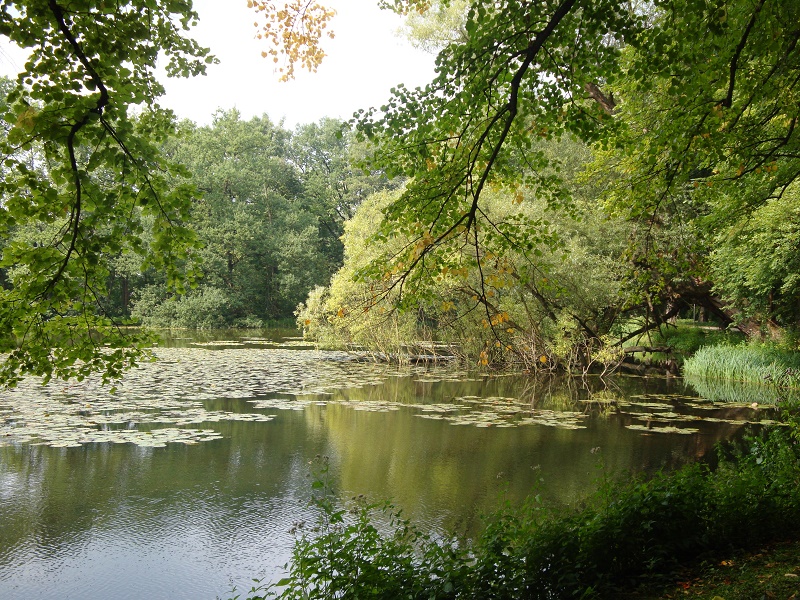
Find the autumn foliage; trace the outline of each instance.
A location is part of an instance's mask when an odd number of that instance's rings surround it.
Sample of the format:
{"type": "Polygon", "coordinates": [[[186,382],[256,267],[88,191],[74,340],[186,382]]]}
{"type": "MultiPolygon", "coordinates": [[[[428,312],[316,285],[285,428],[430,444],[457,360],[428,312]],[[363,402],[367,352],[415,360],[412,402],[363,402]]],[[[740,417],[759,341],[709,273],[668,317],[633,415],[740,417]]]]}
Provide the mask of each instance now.
{"type": "MultiPolygon", "coordinates": [[[[248,0],[248,7],[259,13],[260,21],[253,22],[258,31],[255,37],[267,41],[269,48],[261,52],[264,58],[272,58],[282,81],[288,81],[294,77],[296,65],[314,73],[326,55],[321,45],[322,38],[334,39],[334,33],[328,26],[337,12],[313,0],[292,0],[282,5],[269,0],[248,0]]],[[[400,14],[407,14],[411,12],[425,13],[431,6],[430,0],[384,0],[378,3],[382,8],[392,10],[400,14]]]]}
{"type": "Polygon", "coordinates": [[[266,40],[269,44],[269,48],[261,53],[264,58],[272,57],[282,81],[293,79],[296,65],[314,72],[326,56],[319,43],[323,37],[334,38],[334,32],[326,28],[336,12],[312,0],[293,0],[281,6],[273,2],[260,0],[248,0],[248,7],[254,9],[262,18],[261,22],[257,21],[253,24],[258,29],[257,38],[266,40]]]}

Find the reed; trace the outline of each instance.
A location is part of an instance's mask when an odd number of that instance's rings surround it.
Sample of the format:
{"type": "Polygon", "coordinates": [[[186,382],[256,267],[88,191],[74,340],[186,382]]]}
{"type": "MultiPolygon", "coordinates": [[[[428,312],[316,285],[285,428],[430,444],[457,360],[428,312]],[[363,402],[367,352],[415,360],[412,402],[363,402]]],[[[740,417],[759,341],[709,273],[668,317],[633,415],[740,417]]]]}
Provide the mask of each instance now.
{"type": "Polygon", "coordinates": [[[800,388],[800,352],[771,345],[740,344],[736,345],[723,344],[703,347],[684,362],[683,368],[685,376],[695,378],[721,379],[766,385],[781,388],[800,388]]]}

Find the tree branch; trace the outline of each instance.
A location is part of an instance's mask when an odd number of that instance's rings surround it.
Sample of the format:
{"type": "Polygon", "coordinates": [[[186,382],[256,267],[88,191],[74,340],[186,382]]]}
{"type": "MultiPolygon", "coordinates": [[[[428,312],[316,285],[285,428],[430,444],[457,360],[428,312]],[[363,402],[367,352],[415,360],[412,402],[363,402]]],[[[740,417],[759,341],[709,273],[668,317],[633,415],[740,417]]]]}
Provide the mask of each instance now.
{"type": "Polygon", "coordinates": [[[76,248],[82,208],[82,183],[76,155],[76,136],[80,131],[90,120],[92,114],[101,115],[105,107],[109,102],[109,96],[107,88],[99,76],[66,22],[66,17],[62,8],[55,0],[50,0],[49,7],[56,20],[59,30],[68,41],[79,61],[83,65],[96,88],[100,90],[100,94],[93,108],[79,120],[71,126],[67,139],[67,147],[75,190],[75,199],[70,216],[71,227],[72,231],[69,247],[59,267],[39,297],[44,297],[52,290],[61,278],[76,248]]]}
{"type": "Polygon", "coordinates": [[[730,67],[729,85],[726,97],[720,102],[724,107],[729,108],[732,106],[733,97],[735,86],[735,80],[738,67],[738,62],[745,47],[749,36],[754,26],[758,16],[766,0],[761,0],[756,7],[735,50],[731,60],[730,67]]]}

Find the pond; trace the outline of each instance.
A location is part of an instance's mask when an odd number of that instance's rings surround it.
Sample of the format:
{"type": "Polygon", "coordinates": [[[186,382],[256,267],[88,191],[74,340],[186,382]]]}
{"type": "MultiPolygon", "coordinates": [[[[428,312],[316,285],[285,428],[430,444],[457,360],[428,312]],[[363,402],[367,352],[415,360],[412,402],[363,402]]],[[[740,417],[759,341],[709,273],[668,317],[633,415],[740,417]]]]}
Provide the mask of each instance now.
{"type": "Polygon", "coordinates": [[[473,534],[480,526],[480,517],[506,498],[515,503],[534,491],[558,507],[580,501],[605,476],[673,467],[712,454],[716,442],[741,434],[746,423],[768,422],[777,417],[769,406],[704,401],[680,379],[640,378],[537,380],[526,376],[470,372],[448,365],[398,367],[372,363],[344,353],[315,350],[290,334],[251,336],[237,335],[171,340],[154,351],[159,361],[146,363],[129,373],[114,392],[93,381],[42,384],[28,379],[14,390],[0,391],[0,599],[226,598],[233,584],[247,588],[252,577],[279,579],[292,550],[292,523],[315,520],[309,502],[313,464],[317,456],[329,457],[334,488],[343,500],[362,493],[373,499],[390,498],[424,530],[473,534]]]}

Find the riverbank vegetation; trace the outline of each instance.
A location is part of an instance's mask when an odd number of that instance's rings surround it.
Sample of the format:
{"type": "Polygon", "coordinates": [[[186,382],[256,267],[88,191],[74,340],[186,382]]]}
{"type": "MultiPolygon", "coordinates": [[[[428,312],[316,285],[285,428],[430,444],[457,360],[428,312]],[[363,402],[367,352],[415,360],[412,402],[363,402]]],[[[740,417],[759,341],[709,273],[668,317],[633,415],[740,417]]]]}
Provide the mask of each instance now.
{"type": "Polygon", "coordinates": [[[328,287],[316,289],[297,313],[306,335],[324,343],[353,344],[391,354],[416,341],[440,340],[473,364],[582,372],[614,370],[638,357],[676,372],[684,358],[715,337],[699,327],[672,327],[675,319],[701,316],[705,327],[737,332],[752,341],[791,339],[798,325],[796,246],[798,192],[788,148],[795,143],[795,109],[783,99],[799,60],[792,42],[781,51],[771,45],[769,31],[786,31],[786,6],[731,4],[722,9],[678,8],[679,2],[657,3],[641,13],[593,4],[589,21],[579,18],[582,9],[568,2],[539,16],[553,31],[536,30],[526,9],[510,4],[492,11],[459,3],[443,3],[411,20],[416,41],[438,52],[441,73],[429,87],[412,92],[400,88],[387,106],[363,114],[356,124],[359,135],[377,148],[369,164],[405,181],[404,187],[366,202],[345,235],[345,264],[328,287]],[[591,39],[595,29],[614,32],[604,43],[574,46],[573,29],[591,39]],[[666,43],[684,36],[677,31],[697,31],[697,43],[681,46],[666,43]],[[571,69],[565,71],[554,57],[569,54],[571,69]],[[548,80],[548,86],[524,88],[521,81],[548,80]],[[497,47],[497,31],[511,31],[497,47]],[[468,56],[491,56],[487,65],[468,56]],[[520,65],[513,56],[528,56],[520,65]]]}
{"type": "Polygon", "coordinates": [[[199,127],[186,121],[179,128],[178,135],[167,147],[168,155],[186,165],[199,194],[188,217],[200,244],[197,255],[202,276],[194,287],[176,295],[157,271],[145,269],[128,258],[112,273],[118,280],[109,299],[120,313],[148,326],[193,328],[260,327],[270,320],[286,319],[314,286],[325,284],[342,262],[341,236],[344,222],[351,217],[361,198],[391,185],[381,174],[366,175],[355,172],[351,165],[363,149],[342,136],[342,124],[332,119],[287,130],[264,116],[244,121],[236,111],[218,112],[210,126],[199,127]]]}
{"type": "Polygon", "coordinates": [[[684,365],[684,370],[687,376],[714,379],[722,379],[773,386],[780,388],[795,388],[800,386],[800,354],[794,349],[788,350],[776,345],[762,345],[751,344],[738,346],[724,345],[708,346],[699,349],[684,365]]]}
{"type": "Polygon", "coordinates": [[[326,483],[324,461],[315,502],[322,516],[314,529],[296,528],[297,542],[287,576],[280,583],[252,589],[248,598],[474,598],[497,599],[536,598],[586,598],[653,597],[654,591],[673,587],[687,568],[702,564],[713,565],[729,558],[732,553],[756,550],[770,543],[795,538],[800,531],[800,499],[796,483],[800,473],[800,447],[797,443],[797,422],[788,427],[778,427],[747,438],[739,444],[721,451],[715,466],[694,463],[675,472],[624,482],[608,482],[582,505],[567,511],[552,512],[533,495],[523,507],[508,506],[486,518],[486,528],[472,541],[436,538],[414,527],[390,504],[372,505],[362,499],[354,499],[350,505],[342,506],[326,483]]]}
{"type": "MultiPolygon", "coordinates": [[[[687,338],[671,335],[672,321],[698,311],[724,328],[736,328],[752,342],[779,341],[783,346],[725,345],[699,350],[683,365],[687,374],[760,382],[780,388],[797,386],[800,297],[800,4],[793,0],[656,0],[642,4],[615,0],[473,1],[397,0],[383,3],[402,13],[419,12],[408,28],[419,44],[437,52],[437,75],[426,88],[396,87],[384,106],[359,113],[349,128],[329,120],[289,132],[265,117],[243,121],[235,111],[220,112],[208,128],[180,122],[158,104],[157,57],[164,56],[170,75],[199,75],[216,59],[185,34],[197,17],[190,3],[143,0],[67,3],[3,2],[0,34],[33,53],[16,83],[2,81],[0,148],[0,351],[5,353],[0,382],[13,384],[26,374],[80,378],[99,370],[110,380],[136,362],[148,340],[117,327],[131,318],[148,325],[189,327],[256,326],[296,311],[307,336],[326,344],[356,345],[386,357],[439,344],[474,365],[588,373],[614,371],[635,355],[672,355],[687,338]]],[[[601,597],[698,560],[799,533],[797,425],[754,438],[713,467],[701,464],[608,490],[568,516],[555,517],[532,501],[489,518],[483,535],[469,545],[430,538],[389,511],[390,529],[380,532],[362,506],[352,516],[324,496],[317,501],[324,515],[318,535],[301,536],[282,597],[601,597]]],[[[248,3],[273,18],[265,36],[285,42],[290,63],[319,64],[319,33],[331,14],[315,4],[298,27],[269,1],[248,3]]]]}
{"type": "MultiPolygon", "coordinates": [[[[399,0],[389,6],[409,16],[405,33],[419,46],[437,53],[438,75],[427,87],[412,91],[399,86],[384,106],[360,113],[348,126],[329,120],[288,131],[264,117],[243,121],[235,111],[219,112],[210,127],[178,122],[155,102],[162,92],[147,61],[152,46],[175,54],[174,74],[198,74],[216,59],[181,33],[136,28],[129,15],[112,15],[104,5],[80,15],[56,4],[21,28],[4,12],[4,33],[26,48],[39,48],[42,35],[65,56],[55,65],[37,51],[16,84],[4,82],[3,123],[7,175],[3,189],[3,291],[9,311],[3,318],[2,348],[11,351],[4,378],[27,372],[67,375],[108,364],[111,377],[136,358],[144,339],[127,346],[120,322],[183,327],[255,326],[288,316],[302,300],[298,321],[309,337],[326,344],[359,345],[381,356],[397,356],[419,341],[441,343],[473,364],[581,372],[614,370],[637,356],[671,355],[652,338],[668,339],[672,320],[697,314],[753,339],[776,339],[798,327],[797,204],[797,91],[796,4],[782,0],[755,3],[660,0],[639,9],[609,0],[565,0],[540,6],[399,0]],[[129,53],[106,49],[95,37],[75,38],[97,18],[108,24],[101,37],[131,36],[141,47],[134,77],[125,78],[129,53]],[[148,111],[127,114],[146,98],[148,111]],[[52,358],[38,340],[58,349],[52,358]],[[692,44],[676,44],[690,32],[692,44]],[[49,78],[57,65],[63,79],[49,78]]],[[[331,14],[320,6],[284,21],[265,2],[253,7],[268,16],[266,37],[285,46],[287,77],[298,60],[312,68],[323,55],[315,51],[331,14]],[[296,26],[306,33],[299,37],[275,33],[296,26]]],[[[160,14],[187,27],[196,16],[189,7],[159,6],[160,14]]],[[[682,357],[662,359],[674,371],[682,357]]]]}

